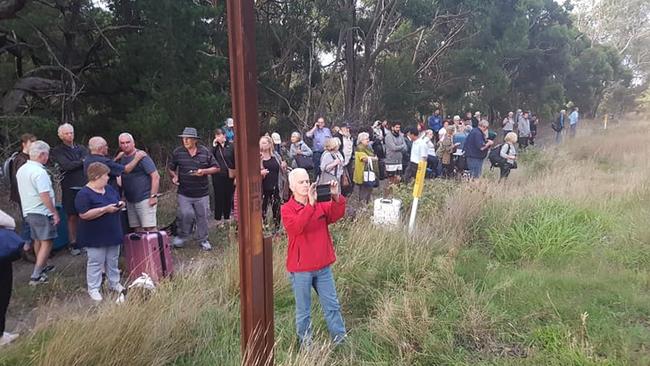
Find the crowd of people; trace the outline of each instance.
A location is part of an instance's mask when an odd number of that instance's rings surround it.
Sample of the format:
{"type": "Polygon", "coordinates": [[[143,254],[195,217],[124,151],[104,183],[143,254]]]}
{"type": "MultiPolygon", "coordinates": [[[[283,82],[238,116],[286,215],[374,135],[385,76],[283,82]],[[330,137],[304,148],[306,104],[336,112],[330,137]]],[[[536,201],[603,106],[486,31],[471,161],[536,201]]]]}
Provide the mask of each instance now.
{"type": "MultiPolygon", "coordinates": [[[[506,178],[517,165],[518,152],[535,143],[539,119],[526,111],[509,112],[498,127],[501,133],[491,130],[489,120],[479,112],[444,118],[437,109],[427,120],[403,131],[400,121],[377,121],[367,128],[354,130],[348,123],[328,128],[324,117],[318,118],[312,128],[304,133],[311,143],[304,142],[301,131],[294,131],[286,142],[276,131],[259,139],[262,209],[265,219],[269,210],[274,230],[285,229],[289,242],[286,266],[291,278],[296,304],[296,328],[301,342],[309,342],[311,337],[310,306],[311,287],[315,288],[321,301],[330,333],[335,342],[341,342],[346,334],[331,270],[335,257],[328,226],[345,215],[346,200],[356,189],[360,203],[368,204],[380,181],[386,179],[387,187],[412,182],[421,162],[426,163],[428,179],[480,179],[487,154],[497,154],[501,178],[506,178]],[[321,188],[327,198],[321,201],[321,188]]],[[[130,231],[154,231],[159,228],[156,217],[160,183],[160,175],[154,162],[144,151],[137,149],[132,135],[126,131],[118,136],[119,153],[111,158],[107,141],[99,136],[91,137],[86,146],[75,143],[74,127],[66,123],[58,127],[60,144],[53,148],[29,133],[21,136],[21,150],[11,160],[10,199],[18,205],[22,218],[20,241],[24,252],[33,251],[36,259],[29,281],[30,285],[46,284],[54,266],[48,263],[58,225],[67,225],[70,255],[78,255],[85,251],[87,258],[86,284],[90,298],[95,301],[102,301],[102,279],[105,274],[109,289],[119,294],[123,293],[118,262],[124,234],[130,231]],[[61,204],[67,218],[63,223],[56,205],[52,180],[46,167],[51,160],[61,174],[61,204]]],[[[212,180],[214,217],[219,226],[231,222],[235,197],[234,121],[229,118],[223,127],[216,129],[211,144],[202,144],[195,128],[187,127],[178,136],[183,144],[173,150],[166,168],[172,183],[177,186],[177,231],[172,241],[174,247],[182,249],[193,237],[203,251],[212,250],[208,233],[210,210],[209,176],[212,180]]],[[[15,334],[4,333],[4,318],[11,291],[5,284],[11,284],[11,259],[0,258],[0,280],[5,291],[0,296],[0,345],[15,339],[15,334]]],[[[562,110],[553,125],[558,143],[568,120],[570,136],[574,136],[578,121],[578,108],[568,116],[562,110]]],[[[2,230],[13,230],[16,224],[0,210],[2,230]]]]}

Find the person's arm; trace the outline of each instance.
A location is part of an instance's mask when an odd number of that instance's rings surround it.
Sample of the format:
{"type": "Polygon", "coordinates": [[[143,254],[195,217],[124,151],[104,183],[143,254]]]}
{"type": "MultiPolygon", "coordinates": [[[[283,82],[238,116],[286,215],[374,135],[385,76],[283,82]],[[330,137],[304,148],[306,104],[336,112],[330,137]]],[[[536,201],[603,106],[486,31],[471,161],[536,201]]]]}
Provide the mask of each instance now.
{"type": "Polygon", "coordinates": [[[53,149],[51,154],[54,161],[60,166],[63,171],[68,172],[74,171],[76,170],[83,169],[83,163],[82,159],[76,160],[69,159],[61,149],[53,149]]]}
{"type": "Polygon", "coordinates": [[[109,205],[101,207],[90,209],[83,213],[79,213],[79,217],[84,220],[92,220],[100,217],[108,213],[114,213],[119,211],[122,207],[117,207],[113,205],[109,205]]]}
{"type": "Polygon", "coordinates": [[[134,158],[131,162],[124,166],[124,170],[123,173],[127,174],[131,172],[138,164],[143,158],[147,156],[146,152],[142,151],[143,150],[138,150],[135,154],[134,158]]]}
{"type": "Polygon", "coordinates": [[[39,196],[42,202],[50,212],[52,214],[53,220],[54,225],[58,225],[60,219],[55,207],[50,196],[49,190],[48,192],[43,192],[39,193],[39,196]]]}
{"type": "Polygon", "coordinates": [[[4,211],[0,210],[0,227],[5,228],[10,230],[14,230],[16,226],[15,221],[11,216],[4,212],[4,211]]]}
{"type": "Polygon", "coordinates": [[[305,133],[306,136],[312,138],[314,135],[315,130],[317,129],[317,125],[315,124],[312,129],[311,129],[305,133]]]}
{"type": "Polygon", "coordinates": [[[157,196],[159,189],[160,176],[157,170],[156,170],[150,174],[151,180],[150,194],[149,203],[150,206],[155,206],[157,203],[157,196]]]}
{"type": "Polygon", "coordinates": [[[303,155],[309,157],[310,157],[313,155],[313,151],[312,150],[308,145],[303,142],[301,145],[302,156],[303,155]]]}

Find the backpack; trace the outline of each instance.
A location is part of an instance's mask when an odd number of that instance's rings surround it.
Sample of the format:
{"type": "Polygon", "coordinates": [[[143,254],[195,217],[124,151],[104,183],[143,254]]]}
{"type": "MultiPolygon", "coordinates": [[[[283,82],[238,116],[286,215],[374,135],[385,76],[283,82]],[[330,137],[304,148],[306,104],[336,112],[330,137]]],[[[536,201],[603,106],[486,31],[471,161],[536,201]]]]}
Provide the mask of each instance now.
{"type": "Polygon", "coordinates": [[[551,125],[552,129],[556,132],[560,132],[562,129],[558,122],[559,121],[554,121],[551,125]]]}
{"type": "MultiPolygon", "coordinates": [[[[506,162],[505,158],[501,157],[500,152],[503,145],[504,144],[498,144],[498,145],[491,149],[488,155],[488,158],[491,164],[491,168],[495,167],[499,167],[503,166],[506,162]]],[[[508,148],[508,154],[510,149],[511,148],[508,148]]]]}
{"type": "Polygon", "coordinates": [[[0,172],[0,177],[1,181],[4,185],[9,186],[10,182],[11,172],[15,158],[18,154],[17,150],[7,159],[3,162],[2,169],[0,172]]]}

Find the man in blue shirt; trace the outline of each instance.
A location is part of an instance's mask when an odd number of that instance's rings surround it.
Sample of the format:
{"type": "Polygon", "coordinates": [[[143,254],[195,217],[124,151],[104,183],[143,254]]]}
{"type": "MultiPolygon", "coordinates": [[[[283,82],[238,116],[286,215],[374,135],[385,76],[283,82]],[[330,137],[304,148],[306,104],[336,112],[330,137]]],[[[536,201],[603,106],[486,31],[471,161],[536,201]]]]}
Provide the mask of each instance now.
{"type": "Polygon", "coordinates": [[[428,118],[428,125],[430,129],[431,129],[437,134],[442,127],[442,117],[440,114],[440,109],[436,109],[433,115],[428,118]]]}
{"type": "Polygon", "coordinates": [[[473,128],[466,139],[464,144],[466,160],[471,177],[474,179],[481,178],[483,162],[488,154],[490,148],[493,144],[495,140],[487,140],[487,134],[489,126],[489,122],[486,120],[481,120],[478,124],[478,128],[473,128]]]}
{"type": "Polygon", "coordinates": [[[571,114],[569,115],[570,131],[570,138],[574,138],[576,134],[576,130],[579,119],[579,108],[575,107],[571,114]]]}
{"type": "Polygon", "coordinates": [[[320,159],[324,150],[325,142],[327,139],[332,137],[332,134],[329,128],[325,127],[325,120],[323,117],[319,117],[313,128],[310,131],[306,132],[306,136],[313,139],[312,156],[314,162],[315,172],[316,176],[320,175],[320,159]]]}

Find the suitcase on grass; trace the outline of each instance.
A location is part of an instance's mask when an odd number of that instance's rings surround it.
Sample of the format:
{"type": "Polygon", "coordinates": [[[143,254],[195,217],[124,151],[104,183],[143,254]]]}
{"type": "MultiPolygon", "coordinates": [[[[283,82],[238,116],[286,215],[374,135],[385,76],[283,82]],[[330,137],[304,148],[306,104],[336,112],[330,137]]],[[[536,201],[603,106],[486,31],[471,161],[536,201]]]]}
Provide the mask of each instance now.
{"type": "Polygon", "coordinates": [[[401,205],[401,200],[397,199],[389,199],[379,198],[374,201],[373,219],[373,223],[379,225],[389,225],[396,226],[400,223],[401,205]]]}
{"type": "Polygon", "coordinates": [[[173,260],[171,250],[170,239],[166,232],[162,231],[154,232],[139,232],[126,235],[124,241],[125,257],[127,262],[129,275],[128,277],[129,281],[136,279],[144,273],[148,274],[154,282],[158,282],[164,278],[170,276],[174,270],[173,260]]]}

